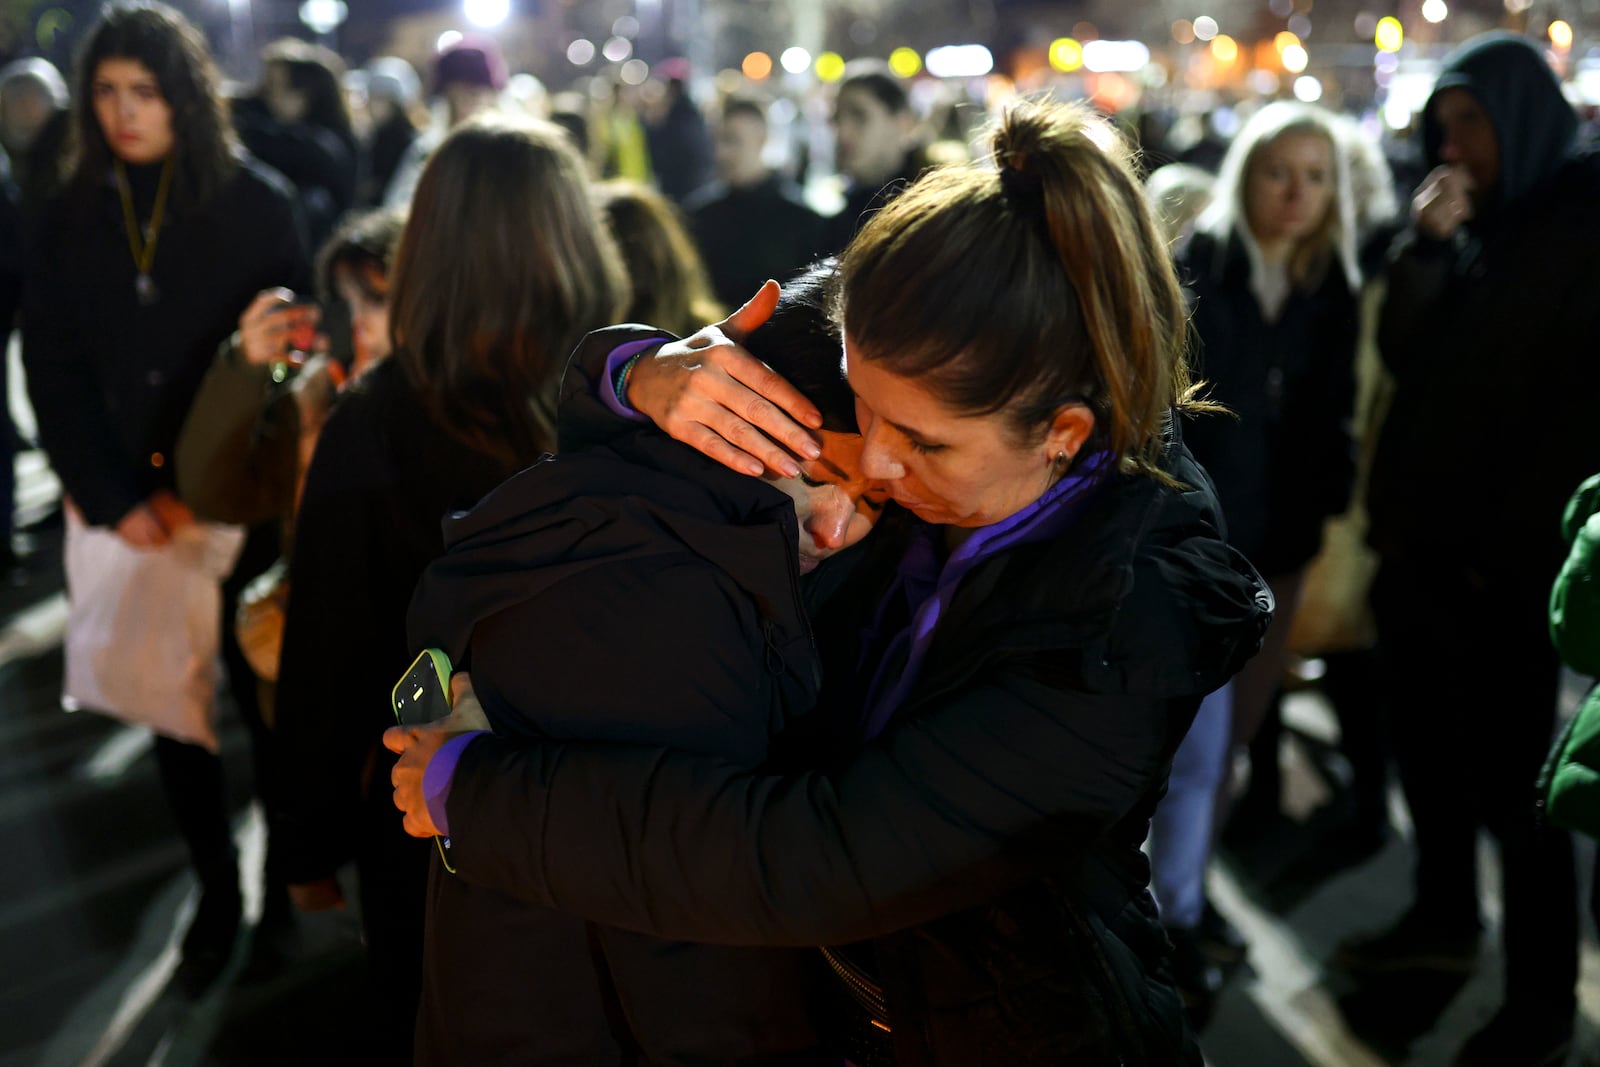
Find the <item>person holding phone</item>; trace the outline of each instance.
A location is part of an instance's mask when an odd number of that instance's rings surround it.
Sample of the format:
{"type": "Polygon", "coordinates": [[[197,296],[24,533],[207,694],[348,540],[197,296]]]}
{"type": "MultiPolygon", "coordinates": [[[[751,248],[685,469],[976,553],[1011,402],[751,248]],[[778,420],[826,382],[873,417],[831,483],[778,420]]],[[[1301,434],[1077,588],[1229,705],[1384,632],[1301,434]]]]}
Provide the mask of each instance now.
{"type": "MultiPolygon", "coordinates": [[[[448,551],[423,574],[410,614],[413,645],[438,645],[472,672],[497,736],[646,742],[712,755],[752,769],[785,758],[815,701],[820,666],[801,598],[800,575],[866,536],[885,504],[883,491],[861,475],[854,409],[826,308],[831,262],[788,282],[771,318],[749,335],[750,350],[805,391],[823,415],[821,456],[801,461],[798,476],[757,480],[735,474],[646,424],[616,421],[596,394],[585,357],[654,346],[664,335],[632,326],[600,331],[585,340],[565,378],[559,453],[512,478],[446,528],[448,551]],[[627,671],[615,671],[619,634],[626,634],[627,671]]],[[[756,1063],[833,1067],[808,1016],[816,976],[807,952],[685,944],[596,924],[446,875],[430,882],[417,1059],[426,1064],[620,1063],[631,1053],[648,1064],[756,1063]]],[[[766,316],[771,304],[759,302],[734,318],[744,324],[766,316]]]]}
{"type": "MultiPolygon", "coordinates": [[[[243,153],[237,145],[202,33],[176,11],[158,3],[108,5],[88,35],[79,65],[74,121],[78,149],[71,175],[44,209],[27,256],[23,321],[23,358],[40,437],[67,497],[67,559],[92,527],[108,530],[153,561],[198,535],[191,505],[176,491],[174,453],[181,426],[214,353],[256,293],[275,286],[303,287],[310,272],[302,222],[287,183],[243,153]]],[[[221,761],[203,746],[159,735],[154,748],[163,790],[186,844],[203,892],[186,934],[177,981],[190,992],[211,984],[231,955],[243,911],[221,761]]],[[[258,746],[264,744],[248,673],[222,636],[233,692],[258,746]]],[[[140,661],[121,680],[105,679],[110,692],[134,691],[152,668],[140,661]]],[[[130,633],[136,632],[157,606],[125,604],[130,633]]],[[[68,565],[67,584],[82,587],[87,574],[68,565]]],[[[200,656],[210,664],[218,637],[213,631],[200,656]]]]}
{"type": "Polygon", "coordinates": [[[627,287],[619,256],[592,203],[582,163],[556,127],[486,117],[456,129],[428,160],[390,271],[389,327],[395,350],[347,388],[324,425],[306,476],[289,567],[289,597],[278,682],[276,730],[289,783],[279,812],[291,895],[302,909],[342,905],[336,871],[350,859],[356,863],[374,1008],[370,1022],[375,1062],[408,1063],[421,973],[423,908],[430,843],[408,839],[389,801],[388,763],[378,737],[393,720],[385,697],[414,656],[404,633],[404,613],[419,575],[444,549],[440,523],[555,446],[555,395],[564,358],[585,334],[614,320],[626,303],[627,287]]]}
{"type": "MultiPolygon", "coordinates": [[[[825,665],[814,744],[788,762],[750,770],[725,757],[653,744],[488,735],[453,740],[484,711],[462,682],[455,715],[433,728],[393,729],[395,799],[413,835],[436,832],[435,807],[448,823],[459,881],[639,933],[727,945],[817,947],[833,999],[816,1013],[833,1049],[854,1063],[1165,1064],[1200,1061],[1172,983],[1141,844],[1176,748],[1200,702],[1258,649],[1272,606],[1263,579],[1223,539],[1214,489],[1183,447],[1178,415],[1208,410],[1191,388],[1184,353],[1185,308],[1169,252],[1143,199],[1121,135],[1083,106],[1015,104],[992,133],[992,162],[935,171],[872,217],[842,258],[840,309],[845,367],[856,401],[864,475],[885,482],[896,504],[856,555],[818,568],[814,623],[825,665]],[[427,788],[431,760],[449,743],[461,748],[427,788]]],[[[794,456],[815,455],[813,405],[742,349],[743,333],[709,329],[634,369],[628,399],[674,435],[739,471],[794,468],[794,456]]],[[[616,661],[627,670],[628,635],[620,635],[616,661]]]]}

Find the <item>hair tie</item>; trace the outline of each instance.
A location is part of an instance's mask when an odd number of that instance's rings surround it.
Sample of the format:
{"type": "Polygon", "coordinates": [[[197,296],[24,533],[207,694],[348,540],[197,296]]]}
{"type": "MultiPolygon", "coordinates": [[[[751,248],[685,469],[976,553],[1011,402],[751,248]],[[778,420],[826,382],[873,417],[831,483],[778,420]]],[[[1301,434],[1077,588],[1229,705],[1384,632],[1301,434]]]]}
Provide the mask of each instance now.
{"type": "Polygon", "coordinates": [[[1008,164],[1001,167],[1000,176],[1002,187],[1006,195],[1017,201],[1031,206],[1037,200],[1042,207],[1043,187],[1043,180],[1038,174],[1028,171],[1024,171],[1008,164]]]}

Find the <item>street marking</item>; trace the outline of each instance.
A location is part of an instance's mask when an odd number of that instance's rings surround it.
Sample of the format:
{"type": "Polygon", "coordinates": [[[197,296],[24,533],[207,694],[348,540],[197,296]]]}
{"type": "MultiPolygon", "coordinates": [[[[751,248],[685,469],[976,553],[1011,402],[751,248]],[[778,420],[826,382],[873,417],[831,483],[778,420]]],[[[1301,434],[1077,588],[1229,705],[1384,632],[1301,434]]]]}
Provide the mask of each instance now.
{"type": "Polygon", "coordinates": [[[110,785],[120,779],[142,756],[153,748],[154,736],[149,728],[141,726],[122,725],[108,738],[102,742],[77,773],[79,777],[101,785],[110,785]]]}
{"type": "Polygon", "coordinates": [[[67,619],[68,607],[65,593],[57,593],[14,615],[0,630],[0,668],[10,662],[34,657],[53,649],[62,643],[67,619]]]}

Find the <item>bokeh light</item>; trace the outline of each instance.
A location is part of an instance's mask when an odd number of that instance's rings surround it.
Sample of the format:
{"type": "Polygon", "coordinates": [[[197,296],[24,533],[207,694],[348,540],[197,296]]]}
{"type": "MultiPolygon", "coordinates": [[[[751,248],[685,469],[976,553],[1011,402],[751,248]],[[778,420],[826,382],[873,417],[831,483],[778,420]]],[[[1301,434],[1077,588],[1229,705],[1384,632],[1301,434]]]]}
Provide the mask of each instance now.
{"type": "Polygon", "coordinates": [[[817,57],[815,64],[815,70],[818,78],[824,82],[834,82],[842,78],[845,68],[845,60],[836,52],[824,52],[817,57]]]}
{"type": "Polygon", "coordinates": [[[1220,34],[1212,39],[1210,48],[1213,58],[1219,62],[1225,64],[1234,62],[1238,56],[1238,44],[1231,36],[1220,34]]]}
{"type": "Polygon", "coordinates": [[[1055,69],[1064,73],[1069,73],[1079,70],[1083,65],[1083,47],[1075,38],[1066,37],[1057,39],[1051,43],[1049,50],[1049,61],[1055,69]]]}
{"type": "Polygon", "coordinates": [[[1399,20],[1392,16],[1386,16],[1378,21],[1374,35],[1375,46],[1381,51],[1388,52],[1399,52],[1404,40],[1404,32],[1403,27],[1399,20]]]}
{"type": "Polygon", "coordinates": [[[891,52],[888,62],[892,72],[903,78],[911,78],[922,70],[922,57],[915,49],[908,47],[898,47],[891,52]]]}

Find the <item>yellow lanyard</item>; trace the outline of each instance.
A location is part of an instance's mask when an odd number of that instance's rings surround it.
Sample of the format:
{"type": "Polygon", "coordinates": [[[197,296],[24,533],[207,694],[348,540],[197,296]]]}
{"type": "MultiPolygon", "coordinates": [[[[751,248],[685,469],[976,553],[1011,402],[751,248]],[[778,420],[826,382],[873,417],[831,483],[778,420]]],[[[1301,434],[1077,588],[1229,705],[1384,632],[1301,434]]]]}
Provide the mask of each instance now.
{"type": "Polygon", "coordinates": [[[136,268],[135,288],[141,304],[148,305],[155,301],[158,295],[150,275],[170,187],[173,162],[170,154],[164,163],[151,215],[147,238],[141,236],[123,162],[119,159],[113,162],[130,249],[136,268]]]}

